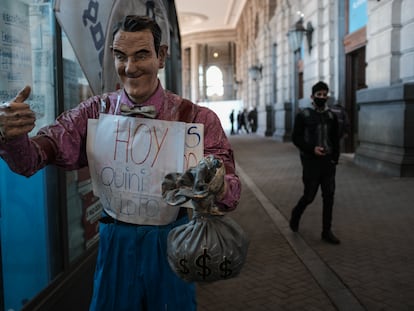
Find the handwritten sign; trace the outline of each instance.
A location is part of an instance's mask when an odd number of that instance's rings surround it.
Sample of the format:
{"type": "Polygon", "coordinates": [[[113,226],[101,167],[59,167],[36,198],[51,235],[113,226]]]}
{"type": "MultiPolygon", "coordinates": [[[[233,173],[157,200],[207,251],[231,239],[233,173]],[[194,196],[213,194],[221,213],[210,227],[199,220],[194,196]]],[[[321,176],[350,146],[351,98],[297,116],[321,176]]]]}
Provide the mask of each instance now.
{"type": "Polygon", "coordinates": [[[111,216],[119,220],[138,224],[161,225],[170,223],[176,219],[179,207],[167,206],[162,199],[161,184],[165,175],[171,172],[183,172],[188,165],[196,164],[203,155],[203,124],[195,124],[119,116],[101,114],[100,120],[89,120],[88,131],[88,157],[94,193],[99,197],[106,212],[111,216]]]}
{"type": "MultiPolygon", "coordinates": [[[[204,157],[204,124],[199,124],[187,123],[186,126],[185,144],[184,155],[184,170],[183,172],[192,167],[196,166],[200,160],[204,157]]],[[[181,205],[184,207],[189,208],[193,208],[191,201],[188,201],[181,205]]]]}
{"type": "Polygon", "coordinates": [[[188,124],[187,122],[186,127],[185,143],[184,160],[184,170],[186,170],[197,165],[199,161],[203,158],[204,154],[204,124],[188,124]]]}

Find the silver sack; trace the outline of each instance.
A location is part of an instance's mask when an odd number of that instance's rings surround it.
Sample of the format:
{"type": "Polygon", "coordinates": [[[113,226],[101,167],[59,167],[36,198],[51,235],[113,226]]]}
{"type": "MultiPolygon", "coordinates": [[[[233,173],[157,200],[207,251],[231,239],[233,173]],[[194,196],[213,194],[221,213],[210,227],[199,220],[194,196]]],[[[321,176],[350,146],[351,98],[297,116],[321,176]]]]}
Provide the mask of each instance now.
{"type": "Polygon", "coordinates": [[[200,214],[195,212],[193,218],[189,223],[174,228],[169,234],[167,247],[168,260],[171,267],[182,279],[193,282],[210,282],[219,280],[223,280],[235,277],[240,273],[246,259],[248,247],[248,239],[242,228],[232,219],[226,215],[222,215],[200,214]]]}
{"type": "Polygon", "coordinates": [[[165,176],[162,186],[163,199],[169,204],[174,206],[181,205],[191,199],[193,210],[193,216],[189,223],[177,227],[171,230],[168,236],[167,247],[168,260],[171,267],[182,279],[193,282],[209,282],[227,279],[237,276],[240,272],[246,259],[249,242],[245,233],[241,227],[223,211],[219,210],[215,203],[216,196],[223,188],[225,171],[223,163],[215,157],[210,155],[202,159],[196,167],[191,168],[184,173],[171,173],[165,176]]]}

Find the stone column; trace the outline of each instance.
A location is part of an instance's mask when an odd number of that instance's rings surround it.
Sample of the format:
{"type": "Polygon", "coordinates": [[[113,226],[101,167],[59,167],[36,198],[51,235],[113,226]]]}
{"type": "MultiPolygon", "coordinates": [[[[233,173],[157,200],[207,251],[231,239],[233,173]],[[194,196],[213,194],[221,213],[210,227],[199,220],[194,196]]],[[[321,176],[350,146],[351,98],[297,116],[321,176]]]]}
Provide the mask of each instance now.
{"type": "Polygon", "coordinates": [[[357,101],[360,107],[359,114],[359,136],[360,144],[356,151],[354,160],[357,164],[392,176],[403,177],[414,177],[414,121],[414,82],[411,83],[394,85],[395,86],[365,89],[357,92],[357,101]]]}
{"type": "Polygon", "coordinates": [[[199,44],[195,43],[191,45],[191,99],[193,102],[197,102],[200,97],[199,90],[199,79],[198,75],[199,61],[199,44]]]}
{"type": "Polygon", "coordinates": [[[394,1],[374,2],[368,1],[368,9],[370,18],[367,28],[367,84],[369,88],[357,91],[357,102],[360,108],[358,118],[359,145],[355,154],[355,163],[392,176],[403,177],[414,177],[414,88],[412,58],[412,50],[414,46],[414,42],[411,38],[414,24],[411,15],[405,13],[414,11],[414,1],[394,1]]]}

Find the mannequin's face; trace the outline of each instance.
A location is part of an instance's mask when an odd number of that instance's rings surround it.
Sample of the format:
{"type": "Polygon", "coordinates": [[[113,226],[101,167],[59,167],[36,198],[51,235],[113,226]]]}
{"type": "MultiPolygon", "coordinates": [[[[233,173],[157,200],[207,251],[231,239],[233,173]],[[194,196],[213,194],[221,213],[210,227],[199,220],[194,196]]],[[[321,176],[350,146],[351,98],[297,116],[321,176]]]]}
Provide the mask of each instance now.
{"type": "Polygon", "coordinates": [[[164,67],[164,63],[166,55],[167,47],[165,46],[160,47],[158,56],[155,49],[153,36],[150,30],[134,32],[128,32],[120,30],[115,36],[112,47],[112,52],[114,57],[115,65],[117,72],[125,90],[128,95],[135,103],[139,104],[145,101],[154,93],[158,86],[158,70],[164,67]]]}

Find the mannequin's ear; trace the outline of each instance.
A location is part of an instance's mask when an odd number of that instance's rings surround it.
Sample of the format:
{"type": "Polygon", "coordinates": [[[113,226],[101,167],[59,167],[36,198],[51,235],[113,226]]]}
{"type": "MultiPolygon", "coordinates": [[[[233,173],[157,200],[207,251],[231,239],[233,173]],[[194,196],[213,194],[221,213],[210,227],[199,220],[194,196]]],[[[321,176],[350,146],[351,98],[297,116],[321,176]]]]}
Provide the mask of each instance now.
{"type": "Polygon", "coordinates": [[[159,63],[159,69],[164,68],[166,59],[167,57],[168,46],[166,45],[161,45],[159,49],[158,57],[159,63]]]}

